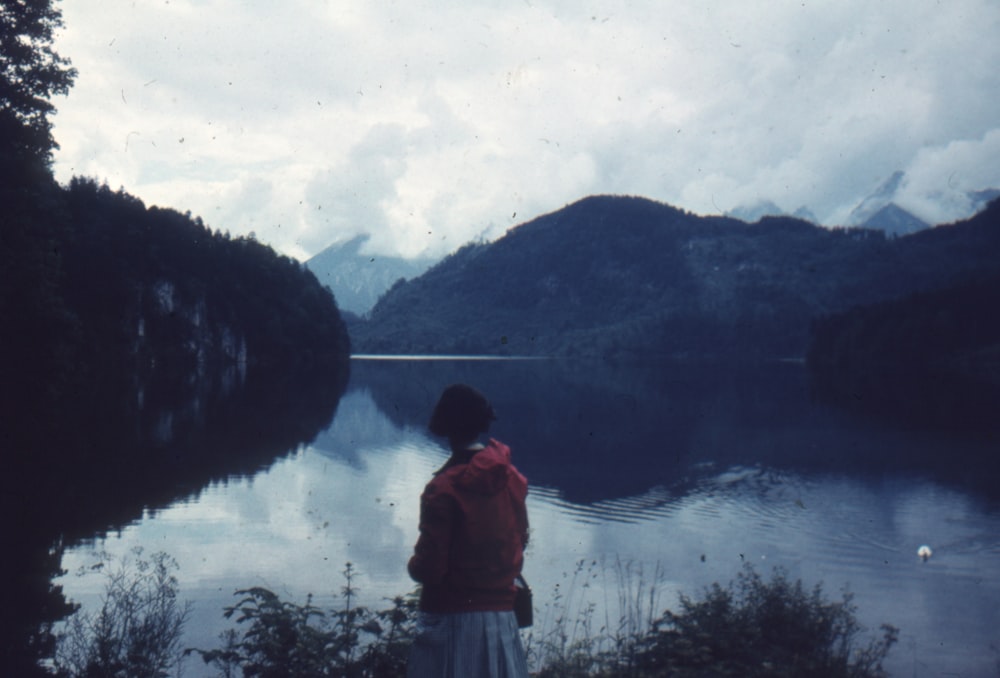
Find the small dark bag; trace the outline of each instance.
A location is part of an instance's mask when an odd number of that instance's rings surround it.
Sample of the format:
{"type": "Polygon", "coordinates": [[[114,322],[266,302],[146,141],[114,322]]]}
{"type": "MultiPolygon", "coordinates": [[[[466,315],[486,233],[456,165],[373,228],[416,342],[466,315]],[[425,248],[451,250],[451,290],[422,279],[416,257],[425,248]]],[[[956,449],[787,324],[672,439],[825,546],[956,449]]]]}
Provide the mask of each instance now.
{"type": "Polygon", "coordinates": [[[524,628],[532,626],[533,622],[533,607],[532,592],[530,587],[521,575],[517,575],[515,579],[516,595],[515,594],[514,609],[515,615],[519,628],[524,628]]]}

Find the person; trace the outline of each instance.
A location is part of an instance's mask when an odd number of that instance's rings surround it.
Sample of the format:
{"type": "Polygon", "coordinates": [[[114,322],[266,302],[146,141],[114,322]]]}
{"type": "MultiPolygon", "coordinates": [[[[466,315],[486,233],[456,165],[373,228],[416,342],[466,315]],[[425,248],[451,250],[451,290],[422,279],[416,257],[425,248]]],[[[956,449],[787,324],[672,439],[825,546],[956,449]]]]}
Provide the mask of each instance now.
{"type": "Polygon", "coordinates": [[[512,464],[510,448],[491,437],[485,445],[479,441],[495,418],[491,404],[479,391],[465,384],[453,384],[443,391],[429,421],[430,432],[448,439],[452,456],[427,484],[421,496],[418,540],[408,564],[409,575],[421,585],[418,609],[417,633],[411,649],[407,672],[408,678],[528,678],[527,661],[514,613],[515,579],[521,572],[524,550],[528,541],[527,480],[512,464]]]}

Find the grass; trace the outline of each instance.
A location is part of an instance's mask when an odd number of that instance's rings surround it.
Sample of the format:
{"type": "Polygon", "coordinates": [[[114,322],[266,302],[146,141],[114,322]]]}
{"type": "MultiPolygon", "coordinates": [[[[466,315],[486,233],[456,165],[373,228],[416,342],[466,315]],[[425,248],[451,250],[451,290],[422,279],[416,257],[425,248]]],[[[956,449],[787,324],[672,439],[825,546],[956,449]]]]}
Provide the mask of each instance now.
{"type": "Polygon", "coordinates": [[[572,573],[564,577],[566,584],[556,586],[549,601],[544,603],[539,625],[526,634],[525,641],[530,663],[536,670],[538,676],[591,676],[614,675],[613,671],[628,670],[637,665],[640,640],[659,614],[665,575],[657,564],[651,573],[641,564],[617,560],[611,565],[585,560],[578,561],[572,573]],[[599,606],[592,597],[597,590],[617,592],[613,600],[608,600],[606,592],[599,606]]]}

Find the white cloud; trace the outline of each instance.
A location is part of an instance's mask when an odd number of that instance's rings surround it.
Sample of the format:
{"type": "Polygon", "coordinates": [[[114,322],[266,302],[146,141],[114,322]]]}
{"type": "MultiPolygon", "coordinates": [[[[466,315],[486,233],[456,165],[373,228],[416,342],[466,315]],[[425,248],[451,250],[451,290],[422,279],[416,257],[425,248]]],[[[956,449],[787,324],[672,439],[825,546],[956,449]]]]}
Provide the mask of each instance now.
{"type": "Polygon", "coordinates": [[[975,169],[952,168],[979,188],[1000,185],[1000,168],[984,161],[997,120],[1000,6],[990,0],[797,3],[692,2],[426,2],[386,5],[347,0],[275,3],[222,0],[141,2],[82,0],[62,6],[67,27],[56,46],[81,72],[68,98],[56,101],[57,176],[64,181],[74,174],[96,177],[150,202],[200,214],[212,228],[256,235],[285,253],[304,257],[358,232],[372,231],[372,250],[409,256],[447,253],[473,237],[496,237],[512,225],[596,192],[644,195],[700,213],[716,213],[763,198],[790,210],[806,204],[822,219],[835,221],[895,170],[907,169],[912,191],[923,190],[924,213],[951,214],[959,207],[936,207],[929,164],[979,162],[975,169]]]}
{"type": "Polygon", "coordinates": [[[953,141],[943,146],[927,147],[920,150],[906,170],[906,180],[896,201],[925,220],[934,223],[947,223],[966,216],[973,207],[968,194],[973,191],[996,187],[997,159],[1000,155],[1000,126],[986,133],[981,139],[953,141]]]}

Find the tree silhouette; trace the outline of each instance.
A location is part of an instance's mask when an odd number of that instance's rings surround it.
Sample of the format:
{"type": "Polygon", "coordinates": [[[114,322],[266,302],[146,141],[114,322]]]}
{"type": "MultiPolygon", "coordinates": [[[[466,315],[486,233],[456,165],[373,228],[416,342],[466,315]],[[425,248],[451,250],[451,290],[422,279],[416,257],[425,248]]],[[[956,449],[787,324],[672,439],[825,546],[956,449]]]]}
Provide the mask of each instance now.
{"type": "Polygon", "coordinates": [[[45,338],[64,336],[69,332],[67,313],[58,294],[61,260],[58,243],[64,238],[57,188],[50,172],[51,153],[56,147],[48,117],[54,110],[50,97],[67,92],[77,72],[52,49],[53,34],[62,25],[61,14],[49,0],[5,0],[0,6],[0,206],[0,317],[7,318],[7,327],[0,334],[0,405],[11,394],[21,394],[26,387],[42,388],[50,375],[37,373],[20,383],[25,371],[18,368],[28,354],[41,359],[48,365],[54,365],[65,347],[45,338]]]}
{"type": "Polygon", "coordinates": [[[52,136],[49,116],[55,109],[50,100],[52,96],[67,93],[76,75],[68,59],[58,55],[52,47],[55,31],[62,26],[61,13],[50,0],[9,0],[0,5],[0,139],[3,145],[4,179],[16,178],[8,173],[15,161],[41,161],[42,167],[47,167],[52,151],[58,146],[52,136]]]}

